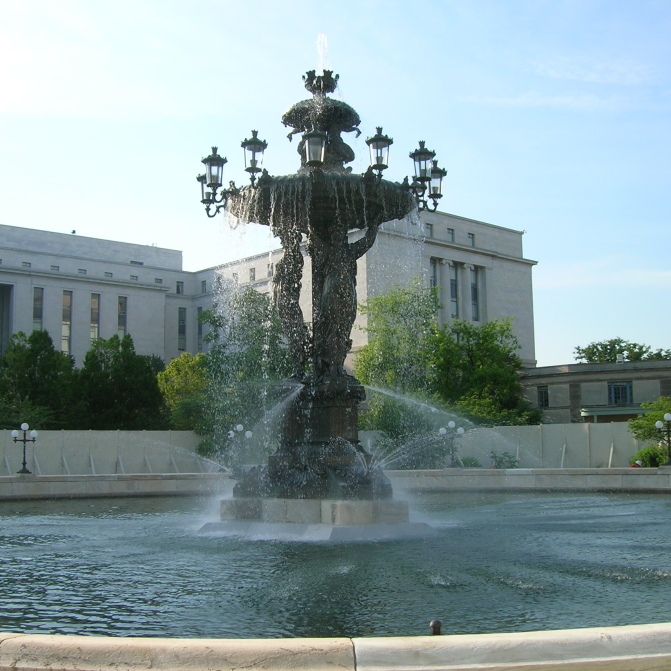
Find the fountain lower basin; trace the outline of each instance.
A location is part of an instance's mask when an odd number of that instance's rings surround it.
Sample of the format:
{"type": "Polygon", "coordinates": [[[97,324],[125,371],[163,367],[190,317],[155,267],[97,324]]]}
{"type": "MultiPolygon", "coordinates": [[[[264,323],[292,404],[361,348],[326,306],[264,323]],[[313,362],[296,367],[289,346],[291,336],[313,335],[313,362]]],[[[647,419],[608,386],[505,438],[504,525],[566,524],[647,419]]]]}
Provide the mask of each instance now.
{"type": "Polygon", "coordinates": [[[200,529],[200,533],[220,533],[259,538],[276,538],[300,540],[340,541],[371,540],[425,536],[436,533],[427,523],[409,522],[408,501],[379,500],[266,499],[262,498],[234,498],[221,500],[220,505],[221,522],[206,524],[200,529]]]}

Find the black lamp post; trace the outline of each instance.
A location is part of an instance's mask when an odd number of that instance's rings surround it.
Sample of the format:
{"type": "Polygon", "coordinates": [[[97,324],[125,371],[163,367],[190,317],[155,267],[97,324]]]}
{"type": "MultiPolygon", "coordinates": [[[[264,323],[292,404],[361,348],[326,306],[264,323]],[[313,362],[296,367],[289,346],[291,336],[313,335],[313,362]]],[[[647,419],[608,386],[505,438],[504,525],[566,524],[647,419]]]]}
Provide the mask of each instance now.
{"type": "Polygon", "coordinates": [[[664,421],[658,420],[655,424],[656,428],[663,434],[665,427],[666,431],[666,440],[665,438],[667,454],[668,458],[664,465],[671,465],[671,413],[666,413],[664,416],[664,421]]]}
{"type": "Polygon", "coordinates": [[[23,442],[23,457],[22,468],[17,472],[20,474],[29,474],[32,472],[27,469],[26,452],[26,443],[29,442],[35,443],[38,434],[36,430],[32,430],[30,433],[31,438],[26,437],[30,426],[26,423],[22,423],[20,428],[23,432],[23,437],[19,439],[19,431],[14,429],[11,433],[14,442],[23,442]]]}

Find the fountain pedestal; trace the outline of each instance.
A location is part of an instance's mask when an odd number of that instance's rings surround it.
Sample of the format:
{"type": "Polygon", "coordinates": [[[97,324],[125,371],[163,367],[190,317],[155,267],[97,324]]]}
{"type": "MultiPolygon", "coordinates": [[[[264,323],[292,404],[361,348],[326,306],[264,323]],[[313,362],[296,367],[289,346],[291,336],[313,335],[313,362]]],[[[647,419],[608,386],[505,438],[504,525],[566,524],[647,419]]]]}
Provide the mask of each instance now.
{"type": "Polygon", "coordinates": [[[365,397],[365,390],[354,377],[342,375],[316,384],[306,384],[296,396],[286,410],[280,432],[279,448],[268,460],[267,466],[253,468],[234,488],[234,497],[244,499],[349,500],[366,501],[388,500],[392,498],[391,483],[360,444],[358,438],[358,406],[365,397]]]}
{"type": "Polygon", "coordinates": [[[221,500],[221,522],[205,524],[201,529],[201,533],[217,533],[229,535],[243,535],[250,538],[325,541],[365,541],[426,536],[436,532],[426,523],[409,522],[408,505],[407,501],[379,500],[346,500],[237,498],[221,500]]]}

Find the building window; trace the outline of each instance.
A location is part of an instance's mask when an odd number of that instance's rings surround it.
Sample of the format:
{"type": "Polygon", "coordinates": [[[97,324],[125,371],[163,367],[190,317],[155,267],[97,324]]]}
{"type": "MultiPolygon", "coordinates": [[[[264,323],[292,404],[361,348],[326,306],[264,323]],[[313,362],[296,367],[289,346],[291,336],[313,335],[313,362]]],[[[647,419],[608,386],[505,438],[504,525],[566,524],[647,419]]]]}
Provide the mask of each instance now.
{"type": "Polygon", "coordinates": [[[178,351],[186,351],[186,307],[178,307],[178,351]]]}
{"type": "Polygon", "coordinates": [[[90,320],[90,339],[92,344],[99,338],[100,316],[100,294],[91,293],[90,320]]]}
{"type": "Polygon", "coordinates": [[[537,386],[537,400],[539,408],[549,408],[549,393],[548,386],[537,386]]]}
{"type": "Polygon", "coordinates": [[[472,233],[468,233],[468,243],[471,247],[475,247],[475,235],[472,233]]]}
{"type": "Polygon", "coordinates": [[[433,224],[429,223],[425,223],[424,225],[425,227],[426,237],[429,238],[433,238],[433,224]]]}
{"type": "Polygon", "coordinates": [[[26,261],[22,262],[22,267],[26,268],[30,268],[31,266],[31,262],[24,262],[26,261]]]}
{"type": "Polygon", "coordinates": [[[472,317],[472,321],[480,321],[479,298],[479,274],[477,268],[470,268],[471,288],[472,317]]]}
{"type": "Polygon", "coordinates": [[[71,331],[72,309],[72,303],[73,291],[63,291],[62,308],[62,338],[61,347],[63,352],[69,355],[71,352],[71,331]]]}
{"type": "Polygon", "coordinates": [[[429,279],[430,285],[433,288],[437,287],[439,283],[438,282],[438,275],[439,259],[432,257],[430,260],[430,275],[429,279]]]}
{"type": "Polygon", "coordinates": [[[256,279],[256,277],[255,268],[250,268],[249,271],[249,280],[250,282],[254,282],[256,279]]]}
{"type": "Polygon", "coordinates": [[[163,283],[163,279],[161,278],[155,278],[155,284],[161,284],[163,283]]]}
{"type": "Polygon", "coordinates": [[[144,265],[144,262],[140,261],[136,261],[132,260],[130,262],[131,265],[142,266],[144,265]]]}
{"type": "Polygon", "coordinates": [[[207,292],[207,284],[206,280],[202,280],[201,283],[201,293],[203,293],[203,294],[207,292]]]}
{"type": "Polygon", "coordinates": [[[458,305],[458,270],[456,264],[450,264],[450,316],[453,318],[458,318],[459,314],[458,305]]]}
{"type": "Polygon", "coordinates": [[[50,268],[51,271],[59,271],[59,266],[57,265],[51,265],[50,268]]]}
{"type": "Polygon", "coordinates": [[[43,326],[43,311],[44,289],[40,287],[34,287],[33,294],[33,330],[42,330],[43,326]]]}
{"type": "Polygon", "coordinates": [[[203,307],[197,307],[197,351],[202,353],[203,349],[203,325],[201,321],[201,316],[203,311],[203,307]]]}
{"type": "Polygon", "coordinates": [[[78,269],[78,274],[84,275],[88,274],[87,273],[86,269],[80,269],[82,268],[78,269]]]}
{"type": "Polygon", "coordinates": [[[138,281],[139,277],[136,275],[131,275],[130,278],[133,281],[138,281]]]}
{"type": "Polygon", "coordinates": [[[111,278],[113,277],[113,273],[111,272],[105,272],[104,275],[107,278],[111,278]]]}
{"type": "Polygon", "coordinates": [[[176,294],[180,295],[184,294],[184,282],[182,281],[177,281],[176,284],[176,294]]]}
{"type": "Polygon", "coordinates": [[[118,296],[118,325],[117,332],[120,338],[126,335],[127,331],[127,305],[128,301],[127,297],[123,296],[118,296]]]}
{"type": "Polygon", "coordinates": [[[616,382],[608,383],[608,403],[611,405],[627,405],[633,403],[633,396],[632,381],[625,381],[623,382],[616,382]]]}
{"type": "Polygon", "coordinates": [[[232,278],[235,283],[238,283],[239,276],[237,272],[233,272],[235,273],[232,273],[232,278]]]}
{"type": "Polygon", "coordinates": [[[273,277],[274,273],[274,264],[272,263],[268,263],[267,268],[267,276],[269,277],[273,277]]]}
{"type": "Polygon", "coordinates": [[[447,228],[447,241],[450,242],[454,242],[454,233],[455,233],[453,228],[447,228]]]}

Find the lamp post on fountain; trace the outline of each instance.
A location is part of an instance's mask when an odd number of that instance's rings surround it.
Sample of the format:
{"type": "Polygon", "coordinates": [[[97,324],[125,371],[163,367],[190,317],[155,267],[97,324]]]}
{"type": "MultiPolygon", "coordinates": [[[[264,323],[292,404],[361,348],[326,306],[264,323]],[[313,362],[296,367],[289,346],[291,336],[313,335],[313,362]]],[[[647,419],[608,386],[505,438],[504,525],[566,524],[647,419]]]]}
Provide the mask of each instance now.
{"type": "Polygon", "coordinates": [[[37,431],[35,430],[30,431],[30,438],[27,437],[27,433],[30,427],[27,423],[22,423],[20,428],[23,433],[23,437],[19,437],[19,431],[14,429],[11,433],[14,442],[23,442],[23,455],[22,468],[17,472],[20,474],[31,474],[31,471],[27,469],[26,452],[26,444],[29,442],[35,443],[38,435],[37,431]]]}
{"type": "Polygon", "coordinates": [[[659,420],[654,424],[662,436],[662,440],[665,444],[667,455],[667,460],[664,465],[671,465],[671,413],[665,413],[664,417],[664,421],[659,420]],[[664,428],[666,435],[664,438],[664,428]]]}

